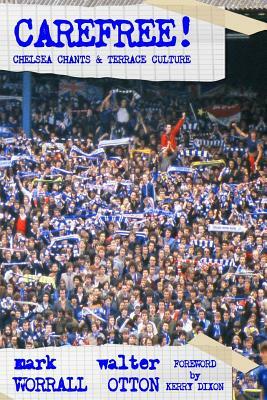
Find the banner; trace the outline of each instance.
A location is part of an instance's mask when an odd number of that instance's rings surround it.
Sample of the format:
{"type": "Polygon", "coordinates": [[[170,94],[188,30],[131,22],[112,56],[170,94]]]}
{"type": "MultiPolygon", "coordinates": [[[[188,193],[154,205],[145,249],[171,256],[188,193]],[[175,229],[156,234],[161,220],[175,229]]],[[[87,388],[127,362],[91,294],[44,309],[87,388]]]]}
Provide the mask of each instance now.
{"type": "Polygon", "coordinates": [[[157,399],[162,400],[189,399],[200,398],[208,394],[210,400],[229,400],[232,394],[231,379],[232,370],[231,365],[232,350],[226,348],[224,352],[217,351],[217,356],[208,354],[210,349],[207,345],[197,351],[191,344],[174,348],[146,347],[127,346],[118,346],[114,345],[53,348],[30,350],[18,350],[14,353],[12,349],[1,350],[1,365],[5,365],[5,374],[0,374],[0,393],[8,395],[10,399],[23,400],[40,400],[47,398],[62,400],[85,400],[91,399],[114,400],[153,400],[157,399]]]}
{"type": "MultiPolygon", "coordinates": [[[[54,73],[79,77],[109,77],[124,79],[143,79],[155,81],[167,80],[180,81],[213,81],[225,78],[225,28],[211,22],[197,19],[198,9],[201,5],[197,3],[192,7],[194,14],[193,18],[185,13],[182,6],[175,12],[146,4],[121,6],[95,7],[24,5],[23,9],[11,4],[0,5],[0,13],[5,16],[6,24],[1,24],[0,31],[2,39],[0,45],[0,69],[14,71],[28,71],[44,73],[54,73]]],[[[85,95],[86,89],[83,82],[79,83],[63,80],[59,88],[59,94],[80,94],[85,95]]]]}
{"type": "Polygon", "coordinates": [[[208,227],[208,231],[213,232],[228,232],[239,233],[243,233],[247,231],[247,228],[243,226],[239,225],[231,225],[213,224],[209,224],[208,227]]]}

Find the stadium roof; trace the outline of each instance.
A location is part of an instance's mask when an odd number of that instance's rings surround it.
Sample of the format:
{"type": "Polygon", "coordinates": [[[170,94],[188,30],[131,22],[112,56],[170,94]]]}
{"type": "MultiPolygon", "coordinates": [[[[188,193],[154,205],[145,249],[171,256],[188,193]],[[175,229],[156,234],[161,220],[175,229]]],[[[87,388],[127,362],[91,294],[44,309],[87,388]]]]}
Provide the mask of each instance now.
{"type": "MultiPolygon", "coordinates": [[[[121,6],[139,4],[143,3],[143,0],[4,0],[0,1],[3,2],[13,4],[31,4],[54,5],[62,5],[85,6],[89,7],[102,6],[121,6]]],[[[210,5],[224,7],[229,10],[267,10],[267,0],[197,0],[210,5]]]]}
{"type": "Polygon", "coordinates": [[[266,9],[267,11],[267,0],[198,0],[200,1],[207,4],[215,6],[224,6],[226,9],[231,10],[259,10],[266,9]]]}

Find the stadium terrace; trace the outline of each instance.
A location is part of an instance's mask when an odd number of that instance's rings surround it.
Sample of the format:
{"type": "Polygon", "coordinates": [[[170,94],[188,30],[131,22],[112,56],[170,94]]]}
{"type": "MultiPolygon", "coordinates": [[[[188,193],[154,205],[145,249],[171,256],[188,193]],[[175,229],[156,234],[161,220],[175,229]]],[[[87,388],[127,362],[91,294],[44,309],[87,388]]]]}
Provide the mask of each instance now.
{"type": "MultiPolygon", "coordinates": [[[[243,88],[229,83],[241,79],[244,60],[240,57],[236,73],[223,84],[206,85],[107,79],[77,79],[53,75],[33,74],[30,93],[31,101],[30,114],[31,136],[24,133],[22,108],[28,105],[21,96],[22,82],[21,75],[4,71],[0,72],[1,102],[0,125],[0,290],[0,351],[6,349],[16,356],[21,349],[26,358],[17,358],[13,383],[19,395],[27,397],[27,392],[78,392],[90,384],[86,380],[68,379],[61,374],[51,378],[56,361],[45,356],[44,348],[72,346],[128,345],[137,347],[127,357],[98,356],[95,374],[110,372],[111,378],[106,383],[110,393],[157,392],[160,384],[151,361],[135,355],[153,346],[160,350],[172,345],[174,375],[179,378],[179,372],[198,374],[215,368],[215,359],[180,360],[175,347],[184,346],[198,335],[203,334],[260,365],[262,349],[267,348],[267,246],[266,239],[267,113],[264,80],[257,86],[248,87],[247,72],[243,88]],[[37,349],[41,359],[28,360],[32,349],[37,349]],[[41,366],[46,377],[32,378],[41,366]],[[137,377],[142,369],[146,378],[137,377]]],[[[233,373],[233,388],[238,393],[252,383],[255,388],[263,375],[262,365],[248,378],[240,372],[233,373]]],[[[191,384],[195,391],[221,391],[226,388],[220,380],[210,383],[204,379],[191,384]]],[[[167,393],[190,391],[191,385],[180,379],[165,382],[167,393]]],[[[25,37],[32,32],[23,24],[25,37]]],[[[30,53],[26,48],[24,56],[30,53]]]]}
{"type": "Polygon", "coordinates": [[[38,48],[41,47],[54,47],[61,48],[66,46],[71,47],[94,47],[99,48],[108,46],[110,38],[114,44],[114,47],[121,48],[127,46],[131,48],[136,47],[149,47],[153,46],[160,47],[166,47],[175,46],[177,39],[173,31],[175,27],[175,21],[172,19],[137,19],[133,22],[123,19],[112,20],[114,19],[77,19],[73,21],[62,19],[55,20],[50,24],[45,18],[38,27],[30,17],[29,19],[20,19],[15,26],[14,31],[17,43],[22,47],[27,47],[33,45],[38,48]],[[35,37],[32,32],[38,32],[35,37]]]}

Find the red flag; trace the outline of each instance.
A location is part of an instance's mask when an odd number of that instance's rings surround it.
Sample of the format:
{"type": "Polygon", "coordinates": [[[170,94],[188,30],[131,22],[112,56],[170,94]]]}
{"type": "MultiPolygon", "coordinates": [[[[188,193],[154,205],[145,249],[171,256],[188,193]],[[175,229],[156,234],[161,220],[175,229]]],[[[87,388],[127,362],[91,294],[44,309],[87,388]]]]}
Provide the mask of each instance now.
{"type": "Polygon", "coordinates": [[[209,117],[212,122],[216,122],[222,125],[229,127],[232,122],[239,122],[241,118],[241,112],[240,105],[236,104],[234,105],[228,106],[224,105],[214,106],[207,108],[207,112],[209,117]]]}

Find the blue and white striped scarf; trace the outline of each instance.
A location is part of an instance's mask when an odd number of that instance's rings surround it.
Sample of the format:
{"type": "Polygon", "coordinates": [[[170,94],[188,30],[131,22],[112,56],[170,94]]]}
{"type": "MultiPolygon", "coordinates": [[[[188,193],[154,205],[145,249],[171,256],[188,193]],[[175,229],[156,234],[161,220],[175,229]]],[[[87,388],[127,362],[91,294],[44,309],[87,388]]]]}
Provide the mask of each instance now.
{"type": "Polygon", "coordinates": [[[210,157],[209,153],[205,150],[187,149],[185,149],[178,152],[178,156],[187,157],[197,157],[195,156],[206,159],[210,158],[210,157]]]}
{"type": "Polygon", "coordinates": [[[230,259],[224,260],[226,259],[207,258],[201,258],[199,262],[202,264],[207,264],[211,263],[214,264],[218,264],[222,266],[228,267],[233,266],[235,266],[235,262],[234,259],[230,259]]]}
{"type": "Polygon", "coordinates": [[[193,240],[193,242],[192,242],[194,245],[195,246],[203,248],[214,248],[214,242],[211,240],[193,240]]]}
{"type": "Polygon", "coordinates": [[[225,145],[223,148],[224,152],[229,153],[237,152],[238,153],[242,154],[242,155],[246,153],[247,149],[245,148],[234,147],[230,147],[225,145]]]}
{"type": "MultiPolygon", "coordinates": [[[[120,235],[118,236],[128,237],[130,235],[131,231],[121,230],[117,230],[114,234],[113,236],[120,235]]],[[[136,238],[142,239],[146,239],[147,237],[147,235],[143,232],[136,232],[135,234],[136,238]]]]}
{"type": "Polygon", "coordinates": [[[99,142],[98,147],[100,149],[106,147],[113,147],[118,146],[129,145],[131,141],[131,140],[128,136],[128,138],[117,139],[111,140],[103,140],[99,142]]]}
{"type": "Polygon", "coordinates": [[[100,221],[107,222],[116,222],[121,223],[125,221],[127,219],[122,215],[102,215],[98,218],[100,221]]]}
{"type": "Polygon", "coordinates": [[[60,168],[52,167],[51,170],[52,175],[73,175],[74,173],[70,171],[65,170],[60,168]]]}
{"type": "Polygon", "coordinates": [[[192,123],[188,122],[185,122],[183,125],[183,130],[186,131],[196,131],[198,128],[199,124],[196,122],[192,123]]]}
{"type": "Polygon", "coordinates": [[[22,178],[33,178],[37,177],[37,178],[41,176],[40,173],[36,172],[26,171],[19,171],[18,174],[19,177],[22,178]]]}
{"type": "Polygon", "coordinates": [[[170,166],[167,171],[167,174],[176,173],[180,174],[185,173],[194,173],[194,170],[192,168],[179,166],[178,167],[174,166],[170,166]]]}
{"type": "Polygon", "coordinates": [[[72,147],[70,151],[70,155],[71,157],[73,153],[75,153],[92,160],[93,159],[97,159],[103,157],[105,158],[105,151],[102,149],[98,149],[90,153],[86,153],[80,149],[76,146],[72,146],[72,147]]]}
{"type": "Polygon", "coordinates": [[[213,139],[215,140],[207,139],[195,139],[194,142],[195,146],[198,147],[209,147],[207,148],[216,147],[222,147],[224,146],[224,142],[223,140],[219,140],[213,139]]]}

